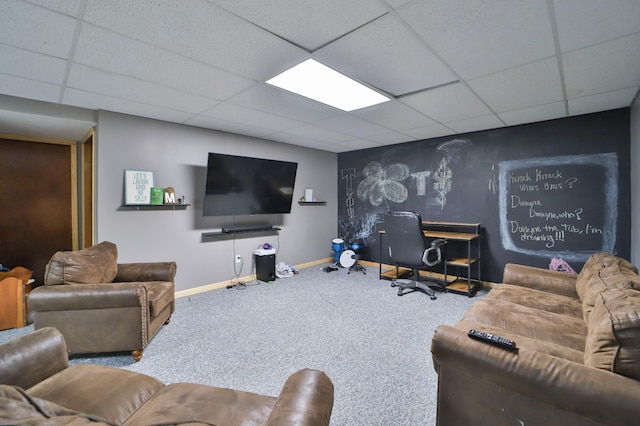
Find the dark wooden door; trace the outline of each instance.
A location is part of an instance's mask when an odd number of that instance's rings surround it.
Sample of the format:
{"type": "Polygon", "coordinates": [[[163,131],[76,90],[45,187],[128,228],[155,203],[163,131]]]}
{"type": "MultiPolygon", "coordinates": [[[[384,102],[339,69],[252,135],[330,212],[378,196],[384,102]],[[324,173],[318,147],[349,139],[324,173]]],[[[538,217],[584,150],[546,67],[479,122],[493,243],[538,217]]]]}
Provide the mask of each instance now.
{"type": "Polygon", "coordinates": [[[71,250],[77,247],[76,174],[76,144],[34,142],[0,137],[0,263],[9,268],[23,266],[33,271],[33,277],[36,281],[35,286],[43,284],[44,269],[49,259],[57,250],[71,250]]]}

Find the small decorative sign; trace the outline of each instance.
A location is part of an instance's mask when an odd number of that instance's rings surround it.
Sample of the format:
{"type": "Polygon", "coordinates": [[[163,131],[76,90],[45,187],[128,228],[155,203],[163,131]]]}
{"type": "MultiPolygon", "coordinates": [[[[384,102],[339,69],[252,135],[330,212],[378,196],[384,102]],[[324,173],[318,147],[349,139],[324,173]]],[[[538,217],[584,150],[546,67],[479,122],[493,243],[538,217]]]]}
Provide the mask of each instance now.
{"type": "Polygon", "coordinates": [[[154,185],[154,173],[150,171],[125,170],[124,180],[125,188],[125,205],[149,205],[151,202],[151,189],[154,185]]]}

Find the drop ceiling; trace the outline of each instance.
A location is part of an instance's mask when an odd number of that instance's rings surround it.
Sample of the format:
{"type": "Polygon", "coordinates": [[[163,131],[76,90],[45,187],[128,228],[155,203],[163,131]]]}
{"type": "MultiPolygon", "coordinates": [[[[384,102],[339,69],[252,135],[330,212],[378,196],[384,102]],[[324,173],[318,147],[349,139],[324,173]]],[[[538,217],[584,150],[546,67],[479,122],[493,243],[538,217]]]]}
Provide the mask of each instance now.
{"type": "Polygon", "coordinates": [[[334,152],[346,151],[583,114],[631,106],[640,87],[640,2],[636,0],[280,0],[261,1],[251,0],[3,0],[0,4],[0,132],[36,132],[57,135],[65,128],[73,135],[82,134],[96,122],[77,112],[106,110],[250,136],[334,152]],[[347,113],[267,85],[264,81],[311,57],[393,98],[390,102],[347,113]],[[22,99],[40,101],[74,112],[69,115],[25,109],[22,99]]]}

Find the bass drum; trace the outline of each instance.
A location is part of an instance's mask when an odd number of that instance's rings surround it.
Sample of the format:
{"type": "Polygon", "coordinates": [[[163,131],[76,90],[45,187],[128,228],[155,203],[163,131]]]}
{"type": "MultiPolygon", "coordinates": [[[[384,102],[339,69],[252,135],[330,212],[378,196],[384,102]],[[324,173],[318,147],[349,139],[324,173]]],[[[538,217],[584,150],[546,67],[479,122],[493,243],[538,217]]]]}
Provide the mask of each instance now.
{"type": "Polygon", "coordinates": [[[340,265],[345,268],[349,268],[354,265],[356,261],[355,258],[355,252],[352,250],[345,250],[340,256],[340,265]]]}

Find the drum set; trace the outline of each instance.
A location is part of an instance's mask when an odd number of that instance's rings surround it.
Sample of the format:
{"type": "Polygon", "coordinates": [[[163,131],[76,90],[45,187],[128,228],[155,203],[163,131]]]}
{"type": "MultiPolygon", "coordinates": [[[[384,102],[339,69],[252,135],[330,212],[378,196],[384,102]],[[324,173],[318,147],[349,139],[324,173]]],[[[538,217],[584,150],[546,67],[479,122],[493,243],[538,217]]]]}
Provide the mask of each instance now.
{"type": "Polygon", "coordinates": [[[349,268],[348,274],[352,271],[359,271],[366,275],[366,269],[356,261],[360,258],[355,252],[363,248],[361,243],[354,242],[346,245],[344,239],[340,238],[334,238],[332,241],[332,249],[334,252],[334,266],[340,266],[344,268],[349,268]],[[344,248],[348,247],[348,249],[344,248]]]}

